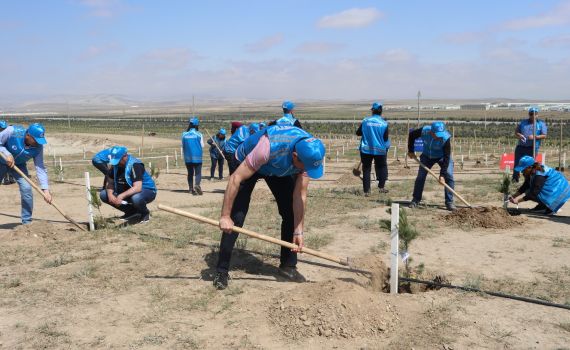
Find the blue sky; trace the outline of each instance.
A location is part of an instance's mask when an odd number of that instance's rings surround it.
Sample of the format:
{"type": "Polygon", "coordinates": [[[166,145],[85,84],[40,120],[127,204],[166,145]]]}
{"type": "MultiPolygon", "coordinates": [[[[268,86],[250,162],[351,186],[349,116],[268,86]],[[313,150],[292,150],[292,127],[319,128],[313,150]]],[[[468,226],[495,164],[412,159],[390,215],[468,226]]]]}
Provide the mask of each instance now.
{"type": "Polygon", "coordinates": [[[312,99],[390,99],[413,98],[419,88],[426,98],[484,98],[491,97],[553,99],[567,98],[570,90],[570,0],[546,1],[356,1],[324,0],[298,1],[156,1],[88,0],[16,1],[0,0],[0,94],[6,97],[103,94],[120,94],[135,98],[161,99],[186,98],[190,96],[263,99],[275,98],[312,99]]]}

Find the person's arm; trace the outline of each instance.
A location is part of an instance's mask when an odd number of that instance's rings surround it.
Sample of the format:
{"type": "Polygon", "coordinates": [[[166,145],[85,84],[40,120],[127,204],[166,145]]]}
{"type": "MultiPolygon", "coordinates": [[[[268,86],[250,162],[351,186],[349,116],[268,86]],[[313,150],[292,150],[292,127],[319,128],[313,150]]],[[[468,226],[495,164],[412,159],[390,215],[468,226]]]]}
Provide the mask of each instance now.
{"type": "Polygon", "coordinates": [[[213,146],[213,141],[211,138],[207,140],[207,143],[212,146],[213,146]]]}
{"type": "Polygon", "coordinates": [[[535,175],[532,182],[531,186],[526,190],[524,194],[523,201],[531,200],[536,201],[538,200],[538,196],[542,189],[546,181],[547,177],[539,175],[535,175]]]}
{"type": "Polygon", "coordinates": [[[541,121],[540,124],[541,124],[540,133],[541,134],[537,134],[536,138],[537,140],[541,140],[547,138],[547,128],[546,123],[545,123],[541,121]]]}
{"type": "Polygon", "coordinates": [[[524,142],[526,138],[521,132],[520,128],[520,124],[518,124],[515,130],[515,136],[519,139],[524,142]]]}
{"type": "Polygon", "coordinates": [[[256,170],[251,167],[244,160],[230,177],[224,194],[223,204],[219,224],[221,230],[226,233],[231,233],[233,229],[234,223],[230,216],[232,210],[233,204],[238,192],[240,183],[250,178],[255,174],[256,170]]]}
{"type": "Polygon", "coordinates": [[[389,139],[389,126],[387,126],[384,133],[383,138],[386,143],[389,139]]]}
{"type": "Polygon", "coordinates": [[[356,135],[358,136],[362,136],[362,123],[361,123],[356,131],[356,135]]]}
{"type": "Polygon", "coordinates": [[[12,134],[13,128],[9,127],[4,130],[0,132],[0,151],[5,157],[7,166],[11,168],[14,166],[14,159],[12,155],[5,146],[8,141],[8,140],[12,134]]]}
{"type": "Polygon", "coordinates": [[[294,232],[293,243],[298,245],[300,249],[292,249],[292,251],[297,252],[301,252],[304,244],[304,219],[307,201],[307,191],[309,183],[309,177],[304,173],[297,175],[293,196],[294,227],[294,232]]]}
{"type": "Polygon", "coordinates": [[[418,128],[413,130],[409,132],[408,143],[408,156],[411,158],[415,158],[414,145],[415,140],[420,137],[421,137],[422,132],[422,128],[418,128]]]}
{"type": "Polygon", "coordinates": [[[47,170],[44,163],[43,156],[43,149],[34,157],[34,164],[36,169],[36,173],[40,187],[44,194],[44,198],[47,203],[52,203],[52,198],[51,194],[49,190],[49,184],[47,170]]]}
{"type": "Polygon", "coordinates": [[[299,128],[302,129],[303,129],[301,124],[298,119],[296,119],[294,125],[294,126],[299,128]]]}
{"type": "Polygon", "coordinates": [[[440,178],[439,180],[441,183],[443,178],[443,183],[445,183],[444,177],[447,172],[451,157],[451,138],[445,142],[443,150],[444,153],[443,158],[443,162],[440,171],[440,178]]]}
{"type": "MultiPolygon", "coordinates": [[[[142,182],[145,170],[143,163],[137,163],[133,165],[132,171],[134,172],[134,178],[132,182],[132,187],[126,191],[122,193],[118,194],[117,199],[121,201],[134,195],[142,191],[142,182]]],[[[124,175],[127,176],[127,174],[124,175]]]]}
{"type": "Polygon", "coordinates": [[[120,201],[114,194],[114,171],[113,167],[111,167],[107,175],[106,184],[106,189],[107,195],[109,202],[109,204],[115,207],[117,207],[122,204],[121,203],[121,199],[120,201]]]}

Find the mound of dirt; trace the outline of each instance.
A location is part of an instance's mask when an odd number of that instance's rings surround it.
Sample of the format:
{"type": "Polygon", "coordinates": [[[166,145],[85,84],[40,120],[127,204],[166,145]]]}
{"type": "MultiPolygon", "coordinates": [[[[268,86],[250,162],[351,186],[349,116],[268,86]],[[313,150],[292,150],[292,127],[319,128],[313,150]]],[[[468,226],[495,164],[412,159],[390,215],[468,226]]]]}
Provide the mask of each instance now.
{"type": "Polygon", "coordinates": [[[455,211],[444,216],[444,220],[449,223],[458,226],[470,229],[475,228],[505,229],[520,225],[524,223],[525,219],[520,217],[512,216],[503,208],[493,207],[481,207],[479,208],[462,208],[455,211]]]}
{"type": "Polygon", "coordinates": [[[56,239],[55,237],[63,233],[72,233],[80,231],[70,224],[49,223],[37,221],[33,221],[32,223],[25,225],[20,225],[16,227],[12,230],[12,237],[17,238],[33,237],[38,238],[51,238],[56,239]]]}
{"type": "Polygon", "coordinates": [[[370,275],[366,276],[368,280],[363,285],[370,288],[373,292],[389,292],[389,272],[387,267],[384,261],[382,256],[378,255],[373,255],[364,257],[361,258],[357,258],[350,262],[355,267],[362,270],[369,271],[370,275]]]}
{"type": "Polygon", "coordinates": [[[318,283],[304,284],[295,289],[295,294],[283,293],[273,300],[268,310],[267,316],[271,323],[277,327],[284,337],[295,340],[301,340],[310,337],[343,338],[380,337],[384,336],[388,333],[394,331],[399,321],[399,316],[394,306],[389,303],[388,295],[374,292],[355,283],[337,280],[318,283]]]}
{"type": "Polygon", "coordinates": [[[340,185],[357,185],[362,184],[362,181],[360,177],[357,177],[352,174],[352,172],[351,172],[341,176],[340,178],[336,180],[336,183],[340,185]]]}

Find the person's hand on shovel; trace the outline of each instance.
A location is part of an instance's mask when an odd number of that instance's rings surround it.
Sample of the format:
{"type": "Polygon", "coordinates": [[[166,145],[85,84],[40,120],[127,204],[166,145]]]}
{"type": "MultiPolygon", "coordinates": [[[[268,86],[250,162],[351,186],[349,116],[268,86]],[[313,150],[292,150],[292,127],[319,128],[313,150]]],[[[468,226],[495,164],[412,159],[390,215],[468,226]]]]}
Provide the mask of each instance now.
{"type": "Polygon", "coordinates": [[[417,157],[415,153],[413,152],[408,152],[408,157],[411,159],[417,159],[417,157]]]}
{"type": "Polygon", "coordinates": [[[445,185],[446,184],[445,180],[446,179],[442,176],[439,177],[439,182],[441,185],[445,185]]]}
{"type": "Polygon", "coordinates": [[[300,248],[296,249],[291,249],[293,252],[302,253],[303,245],[304,247],[304,242],[303,233],[294,233],[293,236],[293,241],[292,243],[297,245],[300,248]]]}
{"type": "Polygon", "coordinates": [[[51,204],[53,199],[51,194],[49,190],[48,189],[44,189],[43,191],[42,189],[44,196],[44,200],[49,204],[51,204]]]}
{"type": "Polygon", "coordinates": [[[5,160],[6,164],[9,168],[13,168],[15,164],[15,161],[12,155],[11,154],[9,155],[3,155],[5,156],[5,160]]]}
{"type": "Polygon", "coordinates": [[[219,224],[220,229],[225,233],[232,233],[233,229],[234,223],[230,216],[226,216],[224,215],[220,217],[219,224]]]}

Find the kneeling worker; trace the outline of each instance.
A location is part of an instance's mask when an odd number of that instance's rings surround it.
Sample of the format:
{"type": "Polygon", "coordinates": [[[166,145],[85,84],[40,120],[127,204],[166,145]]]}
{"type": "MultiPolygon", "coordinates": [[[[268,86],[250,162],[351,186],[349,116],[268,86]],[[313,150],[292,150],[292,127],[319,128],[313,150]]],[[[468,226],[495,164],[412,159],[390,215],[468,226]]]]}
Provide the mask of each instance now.
{"type": "Polygon", "coordinates": [[[309,178],[319,179],[323,174],[322,162],[325,155],[325,148],[322,142],[302,129],[292,126],[270,126],[246,139],[237,149],[236,155],[241,164],[230,177],[225,193],[220,220],[220,228],[223,232],[221,239],[217,265],[217,273],[213,282],[216,289],[225,289],[228,284],[230,259],[238,234],[232,231],[234,225],[242,228],[248,211],[252,192],[258,179],[264,179],[271,191],[277,203],[279,213],[282,219],[281,230],[281,239],[299,246],[298,251],[282,247],[279,274],[293,281],[302,282],[306,279],[296,270],[297,252],[302,250],[303,242],[304,215],[306,206],[309,178]]]}
{"type": "Polygon", "coordinates": [[[157,189],[153,180],[149,174],[145,171],[144,164],[138,159],[128,154],[126,147],[118,146],[112,148],[110,155],[110,164],[112,167],[107,174],[107,187],[100,192],[100,197],[102,201],[124,212],[124,214],[121,219],[128,221],[140,215],[140,223],[147,223],[150,219],[150,213],[146,205],[156,199],[157,189]]]}
{"type": "MultiPolygon", "coordinates": [[[[420,162],[430,169],[437,163],[440,167],[439,183],[446,184],[453,189],[454,185],[453,171],[454,165],[451,156],[451,136],[445,128],[445,124],[439,120],[427,126],[413,130],[409,133],[408,146],[408,156],[413,159],[417,159],[414,150],[414,141],[418,138],[423,139],[423,151],[420,157],[420,162]]],[[[427,171],[420,165],[414,187],[413,198],[410,204],[411,209],[417,207],[421,200],[427,175],[427,171]]],[[[453,200],[453,194],[445,188],[445,203],[447,210],[451,211],[456,210],[453,200]]]]}
{"type": "Polygon", "coordinates": [[[510,199],[512,203],[517,204],[529,200],[539,203],[533,210],[543,210],[546,215],[554,215],[570,198],[570,185],[564,176],[559,172],[545,165],[538,163],[530,156],[523,156],[514,170],[523,174],[525,182],[510,199]]]}

